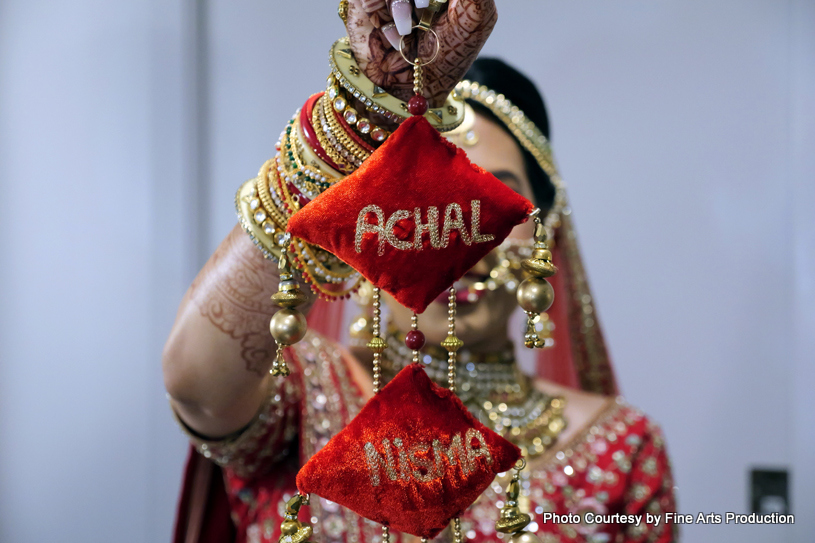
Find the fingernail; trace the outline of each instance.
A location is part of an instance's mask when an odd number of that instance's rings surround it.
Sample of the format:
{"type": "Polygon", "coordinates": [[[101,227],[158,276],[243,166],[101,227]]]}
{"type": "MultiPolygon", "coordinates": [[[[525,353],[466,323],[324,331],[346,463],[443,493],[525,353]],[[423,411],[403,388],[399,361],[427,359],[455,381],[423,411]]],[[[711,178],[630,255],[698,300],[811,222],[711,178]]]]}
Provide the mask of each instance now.
{"type": "Polygon", "coordinates": [[[391,7],[393,19],[399,34],[402,35],[410,35],[412,28],[412,6],[409,0],[394,0],[391,7]]]}
{"type": "Polygon", "coordinates": [[[388,41],[394,49],[399,50],[400,46],[401,37],[394,23],[390,23],[384,26],[383,26],[381,30],[388,41]]]}
{"type": "Polygon", "coordinates": [[[431,0],[415,0],[415,7],[419,9],[423,9],[429,7],[430,1],[431,0]]]}

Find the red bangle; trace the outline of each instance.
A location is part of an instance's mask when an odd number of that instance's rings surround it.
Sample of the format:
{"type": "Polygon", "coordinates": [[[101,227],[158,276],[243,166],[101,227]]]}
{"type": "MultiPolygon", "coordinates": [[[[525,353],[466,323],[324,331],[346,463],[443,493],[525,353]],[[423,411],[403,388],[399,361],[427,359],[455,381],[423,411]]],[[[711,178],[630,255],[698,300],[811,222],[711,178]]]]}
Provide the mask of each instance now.
{"type": "Polygon", "coordinates": [[[328,156],[320,144],[317,138],[311,123],[312,114],[315,103],[326,93],[322,92],[314,95],[309,98],[301,110],[300,117],[300,125],[304,138],[309,146],[319,158],[336,171],[342,171],[328,156]]]}

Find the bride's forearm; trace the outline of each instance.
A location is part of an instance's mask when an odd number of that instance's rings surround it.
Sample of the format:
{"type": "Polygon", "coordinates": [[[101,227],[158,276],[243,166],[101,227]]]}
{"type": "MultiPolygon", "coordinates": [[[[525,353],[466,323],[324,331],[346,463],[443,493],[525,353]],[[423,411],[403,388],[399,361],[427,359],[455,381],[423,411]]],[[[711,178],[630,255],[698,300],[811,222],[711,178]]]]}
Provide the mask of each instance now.
{"type": "Polygon", "coordinates": [[[164,350],[163,361],[164,380],[174,408],[183,421],[196,432],[213,437],[227,435],[245,426],[254,416],[269,393],[267,379],[280,379],[269,376],[269,369],[275,353],[275,344],[269,330],[269,320],[278,308],[270,299],[278,284],[277,264],[265,259],[240,227],[236,226],[219,247],[196,278],[183,299],[173,328],[164,350]]]}

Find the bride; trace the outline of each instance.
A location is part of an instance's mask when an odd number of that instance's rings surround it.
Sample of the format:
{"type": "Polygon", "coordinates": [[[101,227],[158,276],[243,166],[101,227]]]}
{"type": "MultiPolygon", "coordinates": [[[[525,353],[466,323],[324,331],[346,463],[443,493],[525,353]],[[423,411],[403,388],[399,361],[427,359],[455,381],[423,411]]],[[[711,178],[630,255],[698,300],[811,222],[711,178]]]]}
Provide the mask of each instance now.
{"type": "MultiPolygon", "coordinates": [[[[531,224],[520,224],[500,247],[483,259],[456,284],[456,331],[465,346],[458,354],[458,396],[483,423],[522,448],[530,466],[522,472],[520,506],[534,517],[530,528],[542,542],[675,541],[675,526],[669,522],[645,521],[675,510],[671,471],[661,431],[649,418],[619,397],[571,222],[571,212],[548,145],[548,119],[541,95],[530,80],[500,59],[475,59],[497,20],[493,0],[452,0],[431,6],[441,8],[433,27],[442,43],[439,58],[426,72],[425,95],[433,107],[443,101],[455,86],[468,105],[463,125],[444,135],[464,149],[471,160],[548,213],[546,221],[558,274],[553,279],[555,303],[538,325],[549,347],[540,351],[533,376],[521,371],[516,357],[524,346],[513,344],[509,331],[522,259],[530,253],[531,224]],[[604,524],[593,520],[613,517],[627,521],[604,524]]],[[[282,209],[263,209],[263,222],[255,222],[247,209],[186,292],[165,349],[163,364],[166,386],[175,415],[192,442],[174,537],[177,542],[277,541],[283,512],[280,504],[297,492],[294,478],[301,466],[353,418],[373,392],[372,358],[362,346],[370,333],[370,293],[363,287],[357,297],[363,312],[352,323],[351,344],[339,344],[342,303],[314,302],[308,316],[311,333],[285,353],[293,374],[285,380],[269,374],[276,349],[267,324],[277,308],[270,300],[278,285],[274,225],[264,228],[272,216],[286,218],[282,209]]],[[[367,78],[397,99],[407,100],[412,92],[412,71],[395,48],[429,4],[428,0],[350,0],[341,6],[355,60],[367,78]]],[[[315,542],[380,543],[380,532],[374,524],[320,497],[309,506],[315,542]]],[[[447,378],[446,352],[437,347],[447,334],[448,300],[445,293],[420,316],[427,341],[420,358],[429,376],[444,386],[447,378]]],[[[506,482],[499,477],[461,518],[461,534],[471,541],[495,541],[507,536],[494,530],[506,482]]],[[[385,295],[388,319],[382,333],[390,347],[382,355],[384,381],[412,362],[412,350],[404,345],[413,313],[385,295]]],[[[309,119],[297,114],[296,148],[332,179],[351,172],[355,165],[309,139],[309,119]]],[[[334,127],[347,132],[347,147],[375,148],[395,126],[371,112],[367,128],[358,119],[334,127]]],[[[327,94],[313,97],[305,105],[319,115],[332,114],[327,94]]],[[[391,532],[392,540],[414,538],[391,532]]]]}

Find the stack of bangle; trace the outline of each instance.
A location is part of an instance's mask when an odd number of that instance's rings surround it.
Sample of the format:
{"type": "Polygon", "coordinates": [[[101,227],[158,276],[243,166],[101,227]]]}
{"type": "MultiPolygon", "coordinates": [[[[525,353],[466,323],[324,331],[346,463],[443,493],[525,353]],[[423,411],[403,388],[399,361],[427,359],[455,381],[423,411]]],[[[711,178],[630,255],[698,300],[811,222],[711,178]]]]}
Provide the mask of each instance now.
{"type": "Polygon", "coordinates": [[[336,165],[338,170],[346,176],[356,170],[361,164],[362,160],[352,155],[339,141],[333,132],[332,133],[325,114],[323,101],[324,97],[320,97],[315,105],[312,115],[311,126],[315,133],[319,144],[319,148],[328,156],[332,163],[336,165]]]}
{"type": "Polygon", "coordinates": [[[376,146],[384,142],[390,134],[389,131],[372,123],[370,119],[359,114],[356,109],[352,107],[348,95],[343,91],[342,87],[338,86],[335,77],[329,76],[329,84],[326,92],[334,108],[348,125],[348,127],[352,130],[364,140],[370,140],[370,144],[376,146]]]}
{"type": "Polygon", "coordinates": [[[375,149],[355,132],[351,127],[349,123],[356,123],[359,117],[355,109],[346,105],[345,101],[341,98],[337,98],[333,102],[325,95],[321,100],[323,104],[325,115],[331,131],[335,134],[347,150],[356,157],[363,161],[367,159],[375,149]]]}
{"type": "MultiPolygon", "coordinates": [[[[276,157],[266,162],[257,177],[242,186],[236,198],[239,217],[242,225],[267,258],[277,260],[282,255],[285,231],[289,218],[311,199],[343,177],[325,171],[312,161],[304,163],[305,147],[300,122],[301,117],[299,111],[288,124],[276,146],[279,152],[276,157]]],[[[347,297],[358,288],[363,279],[361,275],[332,254],[295,238],[291,245],[289,256],[294,266],[302,272],[303,278],[319,296],[328,299],[347,297]]]]}
{"type": "Polygon", "coordinates": [[[339,180],[342,176],[336,176],[315,164],[309,165],[304,163],[303,157],[306,146],[298,136],[301,132],[300,119],[295,119],[288,130],[281,135],[279,148],[284,175],[291,178],[294,185],[299,191],[310,200],[315,198],[323,191],[339,180]]]}

